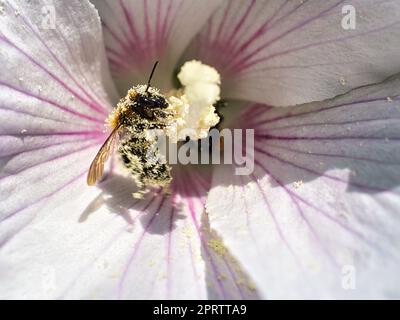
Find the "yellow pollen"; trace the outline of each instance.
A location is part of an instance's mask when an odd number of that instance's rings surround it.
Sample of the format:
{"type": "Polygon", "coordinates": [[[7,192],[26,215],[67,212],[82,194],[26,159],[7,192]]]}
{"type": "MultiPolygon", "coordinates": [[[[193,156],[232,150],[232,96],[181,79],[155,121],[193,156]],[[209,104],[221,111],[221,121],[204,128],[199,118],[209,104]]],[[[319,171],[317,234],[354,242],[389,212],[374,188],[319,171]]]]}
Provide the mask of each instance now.
{"type": "Polygon", "coordinates": [[[300,180],[295,182],[294,181],[293,185],[295,189],[299,189],[304,184],[302,180],[300,180]]]}
{"type": "Polygon", "coordinates": [[[218,239],[211,239],[208,241],[208,245],[219,255],[222,256],[226,253],[226,249],[223,243],[218,239]]]}

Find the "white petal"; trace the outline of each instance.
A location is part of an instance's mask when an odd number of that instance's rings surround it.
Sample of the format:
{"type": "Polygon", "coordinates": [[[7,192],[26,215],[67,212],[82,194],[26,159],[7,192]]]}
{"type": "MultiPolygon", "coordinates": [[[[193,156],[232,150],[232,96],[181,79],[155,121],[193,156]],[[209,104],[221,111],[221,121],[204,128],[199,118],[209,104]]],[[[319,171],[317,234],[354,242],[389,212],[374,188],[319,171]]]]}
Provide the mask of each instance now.
{"type": "Polygon", "coordinates": [[[19,6],[12,1],[4,3],[3,12],[0,16],[0,62],[2,69],[0,76],[0,192],[0,218],[4,220],[44,201],[73,181],[82,178],[94,154],[104,139],[104,120],[111,106],[109,94],[113,93],[106,62],[99,17],[91,4],[86,1],[73,1],[46,6],[46,0],[19,6]],[[44,23],[42,13],[50,11],[56,14],[47,18],[53,19],[54,25],[44,23]],[[108,85],[108,93],[104,90],[104,85],[108,85]]]}
{"type": "Polygon", "coordinates": [[[156,59],[160,61],[152,82],[155,87],[166,91],[173,87],[173,73],[177,67],[177,63],[183,51],[191,40],[219,5],[221,0],[214,1],[177,0],[165,1],[129,0],[113,1],[94,0],[93,2],[99,10],[102,19],[108,56],[112,72],[120,91],[124,93],[127,89],[133,85],[145,83],[148,79],[149,74],[156,59]]]}
{"type": "Polygon", "coordinates": [[[71,181],[82,176],[94,153],[104,138],[104,119],[111,107],[109,94],[113,93],[106,62],[99,17],[91,4],[86,1],[72,1],[48,6],[46,0],[20,6],[13,1],[3,3],[3,12],[0,16],[0,62],[2,69],[0,76],[0,166],[1,219],[5,219],[49,197],[71,181]],[[55,14],[47,17],[41,13],[51,12],[55,14]],[[103,85],[107,85],[108,94],[103,85]]]}
{"type": "Polygon", "coordinates": [[[206,187],[195,174],[181,179],[169,198],[150,194],[140,201],[134,200],[131,193],[136,190],[132,179],[119,176],[114,176],[101,185],[101,190],[86,188],[82,181],[73,184],[40,208],[41,214],[34,218],[25,212],[6,225],[0,225],[1,234],[5,234],[4,230],[16,229],[12,237],[1,239],[2,247],[0,255],[0,281],[2,285],[0,292],[2,298],[61,298],[153,299],[256,298],[257,294],[240,268],[220,246],[215,237],[202,227],[206,187]],[[176,207],[171,206],[174,200],[176,207]]]}
{"type": "Polygon", "coordinates": [[[216,68],[222,74],[223,93],[225,97],[243,99],[276,106],[293,105],[330,98],[363,85],[382,81],[388,76],[400,71],[400,64],[398,54],[400,47],[400,18],[398,14],[400,10],[400,2],[395,0],[384,1],[366,0],[343,1],[335,0],[316,0],[294,1],[273,0],[269,1],[227,1],[210,20],[199,36],[195,38],[185,59],[198,59],[216,68]],[[342,19],[346,19],[346,14],[341,13],[344,5],[352,5],[356,11],[356,30],[346,30],[342,28],[342,19]]]}
{"type": "Polygon", "coordinates": [[[400,224],[398,214],[400,206],[400,78],[394,78],[385,83],[361,88],[329,101],[288,108],[270,108],[263,105],[255,105],[246,110],[237,120],[242,128],[255,128],[255,170],[252,176],[235,176],[232,168],[222,166],[217,169],[207,203],[211,228],[224,239],[226,246],[254,279],[263,296],[269,298],[391,298],[400,296],[399,267],[400,224]]]}
{"type": "MultiPolygon", "coordinates": [[[[1,244],[14,237],[18,231],[37,214],[41,213],[41,206],[77,181],[83,181],[90,161],[104,139],[104,119],[110,107],[110,95],[112,91],[105,58],[99,18],[92,5],[84,1],[70,1],[63,3],[55,3],[50,9],[46,1],[38,1],[20,6],[14,0],[2,3],[3,12],[0,16],[0,64],[2,68],[0,75],[0,198],[1,244]],[[44,28],[42,10],[56,12],[53,29],[44,28]],[[108,92],[103,88],[107,85],[108,92]]],[[[0,266],[4,271],[9,262],[0,266]]]]}
{"type": "MultiPolygon", "coordinates": [[[[109,98],[103,88],[106,87],[111,97],[115,99],[107,69],[98,15],[87,1],[46,6],[46,2],[27,3],[20,7],[13,1],[4,4],[4,11],[0,18],[1,31],[0,36],[0,58],[2,62],[2,71],[0,79],[1,112],[5,117],[20,116],[20,130],[34,128],[35,134],[39,132],[37,121],[42,120],[41,132],[47,132],[55,127],[63,127],[66,132],[85,124],[88,131],[95,126],[101,125],[110,108],[109,98]],[[44,16],[41,11],[46,12],[52,8],[55,16],[44,16]],[[47,19],[54,21],[54,25],[47,25],[47,19]],[[66,125],[59,124],[64,121],[66,125]]],[[[8,126],[2,126],[2,134],[7,131],[8,126]]]]}

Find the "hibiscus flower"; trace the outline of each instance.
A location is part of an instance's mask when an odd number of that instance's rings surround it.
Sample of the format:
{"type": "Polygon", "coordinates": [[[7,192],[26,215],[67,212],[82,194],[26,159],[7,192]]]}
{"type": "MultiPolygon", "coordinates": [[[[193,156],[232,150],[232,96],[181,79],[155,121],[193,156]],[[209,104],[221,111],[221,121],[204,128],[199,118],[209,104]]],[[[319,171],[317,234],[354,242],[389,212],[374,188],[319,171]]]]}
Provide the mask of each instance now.
{"type": "Polygon", "coordinates": [[[400,71],[400,2],[396,0],[208,1],[185,0],[153,1],[126,0],[114,1],[6,1],[0,5],[0,298],[80,299],[81,298],[132,299],[385,298],[400,297],[399,271],[400,145],[400,79],[395,74],[400,71]],[[214,68],[221,74],[221,96],[228,104],[219,111],[224,115],[223,127],[255,129],[254,172],[247,176],[234,175],[235,165],[182,165],[174,168],[170,195],[154,191],[134,200],[135,183],[120,167],[117,154],[107,165],[105,178],[93,188],[86,185],[86,176],[90,163],[109,133],[104,130],[104,120],[132,85],[144,84],[155,61],[161,61],[151,83],[164,93],[176,87],[176,74],[184,63],[194,58],[214,68]],[[343,28],[344,5],[351,5],[356,13],[356,28],[343,28]]]}

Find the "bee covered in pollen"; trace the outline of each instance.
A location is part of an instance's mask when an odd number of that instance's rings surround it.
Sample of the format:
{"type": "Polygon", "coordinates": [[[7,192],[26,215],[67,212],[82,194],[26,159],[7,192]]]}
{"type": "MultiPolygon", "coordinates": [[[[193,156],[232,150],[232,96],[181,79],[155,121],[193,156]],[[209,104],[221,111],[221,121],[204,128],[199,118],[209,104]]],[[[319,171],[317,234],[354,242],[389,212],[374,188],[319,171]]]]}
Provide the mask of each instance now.
{"type": "Polygon", "coordinates": [[[91,164],[87,177],[87,185],[94,185],[103,175],[105,163],[114,149],[114,146],[120,135],[122,136],[118,149],[124,164],[131,172],[139,188],[141,188],[145,185],[153,185],[166,186],[171,182],[170,168],[166,163],[154,163],[148,161],[149,152],[154,142],[150,140],[146,134],[149,129],[164,129],[172,115],[170,110],[167,110],[169,104],[166,98],[149,85],[158,62],[156,62],[153,68],[147,85],[141,85],[131,88],[128,92],[125,98],[121,99],[107,120],[108,124],[113,130],[98,152],[91,164]]]}
{"type": "Polygon", "coordinates": [[[167,189],[172,179],[170,165],[163,161],[158,161],[166,157],[155,147],[157,140],[149,134],[150,130],[161,130],[168,138],[170,143],[180,143],[189,138],[193,140],[205,139],[208,135],[209,129],[216,125],[220,120],[214,105],[219,100],[220,88],[220,75],[215,69],[193,59],[183,65],[178,77],[183,87],[172,91],[166,95],[162,95],[157,89],[150,86],[151,80],[158,62],[154,63],[147,85],[138,85],[130,89],[125,97],[121,99],[107,120],[108,126],[113,130],[98,152],[90,166],[87,178],[87,185],[95,185],[103,175],[105,163],[110,156],[117,140],[121,138],[118,144],[118,151],[125,167],[129,170],[140,189],[152,186],[159,186],[167,189]],[[187,129],[191,130],[188,136],[187,129]]]}

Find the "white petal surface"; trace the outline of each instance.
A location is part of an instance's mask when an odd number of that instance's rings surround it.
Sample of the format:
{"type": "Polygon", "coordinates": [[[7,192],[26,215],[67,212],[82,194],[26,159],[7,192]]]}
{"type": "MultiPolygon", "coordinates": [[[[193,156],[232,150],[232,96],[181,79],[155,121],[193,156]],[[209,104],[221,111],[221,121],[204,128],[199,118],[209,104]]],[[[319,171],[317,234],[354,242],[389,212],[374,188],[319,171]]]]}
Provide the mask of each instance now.
{"type": "MultiPolygon", "coordinates": [[[[140,201],[132,199],[131,193],[136,190],[131,178],[114,176],[102,184],[99,190],[86,188],[82,180],[72,185],[39,209],[47,214],[38,215],[32,221],[26,213],[13,222],[27,225],[2,246],[0,258],[2,289],[0,293],[1,298],[36,298],[139,299],[184,299],[227,298],[236,299],[257,298],[257,293],[238,265],[221,247],[221,242],[207,230],[201,227],[204,208],[205,184],[195,174],[181,179],[169,198],[151,193],[140,201]],[[72,197],[74,201],[66,202],[66,197],[72,197]],[[192,187],[188,188],[190,179],[192,187]]],[[[9,230],[14,224],[0,226],[9,230]]]]}
{"type": "Polygon", "coordinates": [[[233,167],[219,167],[216,171],[206,205],[211,228],[224,239],[226,246],[254,279],[264,298],[392,298],[400,296],[400,282],[398,271],[400,266],[399,245],[400,219],[399,215],[400,197],[400,78],[394,78],[382,84],[365,87],[328,101],[287,108],[270,108],[263,105],[254,105],[245,110],[238,120],[242,128],[255,128],[255,172],[249,176],[234,176],[233,167]]]}
{"type": "Polygon", "coordinates": [[[396,0],[350,0],[314,0],[290,1],[282,0],[254,1],[226,1],[208,22],[201,33],[193,41],[190,49],[185,56],[185,60],[196,58],[216,68],[222,74],[223,96],[231,98],[235,98],[278,106],[293,105],[330,98],[362,85],[383,81],[387,77],[400,71],[400,63],[398,57],[400,46],[400,2],[396,0]],[[342,28],[341,20],[347,16],[342,13],[342,7],[352,5],[356,11],[356,30],[346,30],[342,28]]]}
{"type": "Polygon", "coordinates": [[[49,10],[46,1],[17,2],[5,1],[3,5],[3,12],[0,16],[0,58],[2,69],[0,76],[0,192],[1,196],[0,209],[0,217],[2,221],[11,218],[22,211],[34,211],[37,205],[46,200],[65,186],[84,175],[91,158],[104,138],[104,120],[111,107],[110,94],[112,99],[113,89],[107,67],[99,17],[90,2],[74,1],[66,3],[58,3],[51,7],[55,14],[52,27],[43,24],[43,9],[49,10]]]}
{"type": "Polygon", "coordinates": [[[160,61],[158,68],[154,76],[153,85],[162,90],[168,90],[172,88],[173,82],[173,73],[179,58],[188,44],[219,5],[222,0],[206,0],[202,1],[190,0],[172,0],[164,1],[158,0],[154,1],[142,0],[93,0],[101,15],[108,57],[113,75],[121,93],[125,94],[126,90],[134,85],[146,82],[152,67],[156,60],[160,61]]]}

